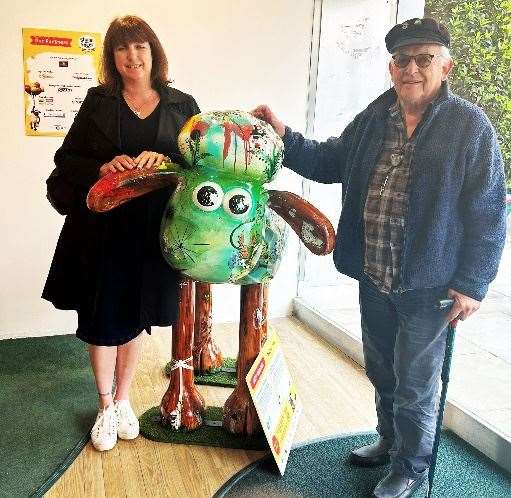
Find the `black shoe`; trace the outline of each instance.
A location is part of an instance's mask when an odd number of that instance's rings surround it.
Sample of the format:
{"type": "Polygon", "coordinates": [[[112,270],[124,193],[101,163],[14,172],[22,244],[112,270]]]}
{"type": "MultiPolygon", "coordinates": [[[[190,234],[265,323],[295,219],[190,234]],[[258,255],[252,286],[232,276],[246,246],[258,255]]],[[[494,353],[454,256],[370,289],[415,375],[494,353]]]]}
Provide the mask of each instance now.
{"type": "Polygon", "coordinates": [[[349,458],[350,462],[355,465],[365,467],[370,467],[388,464],[390,460],[388,452],[391,446],[389,441],[380,437],[377,441],[369,445],[367,445],[352,451],[349,458]]]}
{"type": "Polygon", "coordinates": [[[392,471],[380,481],[374,490],[373,497],[378,498],[408,498],[412,496],[417,489],[421,487],[427,476],[427,473],[417,479],[413,479],[403,475],[397,474],[392,471]]]}

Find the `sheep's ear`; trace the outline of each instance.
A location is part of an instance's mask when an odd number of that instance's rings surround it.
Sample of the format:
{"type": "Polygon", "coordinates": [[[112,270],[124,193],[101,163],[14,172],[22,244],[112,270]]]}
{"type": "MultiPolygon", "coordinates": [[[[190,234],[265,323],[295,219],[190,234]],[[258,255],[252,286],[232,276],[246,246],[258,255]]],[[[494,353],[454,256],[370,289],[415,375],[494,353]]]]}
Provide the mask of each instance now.
{"type": "Polygon", "coordinates": [[[268,205],[280,216],[287,222],[296,233],[307,248],[316,255],[324,255],[328,254],[333,250],[335,239],[335,232],[330,222],[327,217],[311,204],[299,196],[293,193],[285,191],[268,190],[269,198],[268,205]]]}
{"type": "Polygon", "coordinates": [[[90,210],[97,212],[104,212],[113,209],[126,202],[150,192],[171,185],[178,185],[181,179],[180,171],[182,166],[172,163],[163,163],[160,167],[153,169],[138,168],[121,172],[107,174],[92,186],[87,196],[87,205],[90,210]]]}

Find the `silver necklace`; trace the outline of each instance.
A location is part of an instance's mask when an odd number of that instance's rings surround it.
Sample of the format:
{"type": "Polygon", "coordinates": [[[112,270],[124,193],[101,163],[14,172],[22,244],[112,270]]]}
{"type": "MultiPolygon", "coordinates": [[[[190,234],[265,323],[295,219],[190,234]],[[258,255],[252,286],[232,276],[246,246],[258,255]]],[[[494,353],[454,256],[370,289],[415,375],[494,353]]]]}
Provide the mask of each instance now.
{"type": "Polygon", "coordinates": [[[142,104],[137,107],[134,101],[130,97],[126,91],[122,92],[127,101],[128,107],[138,116],[136,117],[142,118],[142,110],[147,104],[152,103],[158,98],[155,96],[146,100],[142,104]]]}

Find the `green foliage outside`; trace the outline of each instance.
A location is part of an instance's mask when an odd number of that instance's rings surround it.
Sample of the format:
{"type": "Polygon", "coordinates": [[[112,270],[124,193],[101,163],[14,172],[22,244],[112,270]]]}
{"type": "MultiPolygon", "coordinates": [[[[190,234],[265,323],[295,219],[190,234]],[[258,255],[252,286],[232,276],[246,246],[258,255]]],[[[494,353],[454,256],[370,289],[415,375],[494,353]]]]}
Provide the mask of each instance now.
{"type": "Polygon", "coordinates": [[[511,0],[446,0],[442,2],[426,0],[425,15],[437,19],[448,27],[451,37],[451,51],[455,64],[454,71],[450,78],[452,90],[462,97],[480,106],[486,113],[497,130],[500,145],[504,159],[508,187],[511,187],[511,0]]]}

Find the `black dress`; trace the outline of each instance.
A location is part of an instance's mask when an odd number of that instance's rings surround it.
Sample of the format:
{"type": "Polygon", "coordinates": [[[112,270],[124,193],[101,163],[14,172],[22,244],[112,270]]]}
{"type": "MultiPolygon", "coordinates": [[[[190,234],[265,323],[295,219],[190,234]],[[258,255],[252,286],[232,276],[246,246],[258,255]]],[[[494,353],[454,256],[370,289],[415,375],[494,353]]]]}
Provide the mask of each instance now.
{"type": "MultiPolygon", "coordinates": [[[[159,234],[161,217],[170,193],[169,189],[162,189],[151,193],[124,204],[105,215],[101,271],[98,275],[96,292],[92,299],[86,301],[78,310],[78,323],[77,336],[88,343],[98,345],[121,345],[134,338],[145,328],[149,334],[151,325],[169,325],[167,316],[155,316],[155,312],[160,306],[146,302],[149,294],[143,292],[143,286],[154,284],[145,277],[155,278],[155,272],[150,271],[155,264],[160,267],[160,277],[166,290],[163,296],[152,296],[153,300],[167,299],[167,308],[174,309],[177,296],[177,287],[178,275],[169,267],[165,268],[159,242],[159,234]]],[[[160,117],[160,103],[146,119],[140,119],[134,114],[122,98],[120,104],[120,125],[121,147],[124,154],[135,157],[145,150],[153,151],[160,117]]]]}

